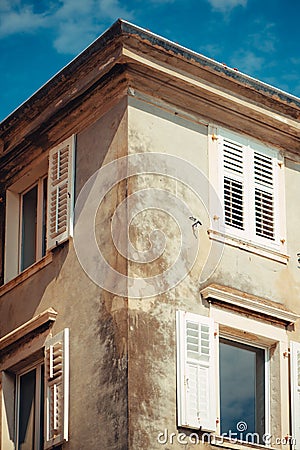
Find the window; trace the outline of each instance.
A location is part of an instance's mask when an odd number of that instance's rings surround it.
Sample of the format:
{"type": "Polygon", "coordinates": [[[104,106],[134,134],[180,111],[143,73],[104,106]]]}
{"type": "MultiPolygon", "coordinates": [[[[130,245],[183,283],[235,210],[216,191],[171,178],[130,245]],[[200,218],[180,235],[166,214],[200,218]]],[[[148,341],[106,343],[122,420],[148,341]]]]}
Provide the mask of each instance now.
{"type": "MultiPolygon", "coordinates": [[[[211,135],[210,154],[210,178],[223,203],[224,213],[224,230],[221,225],[216,219],[213,225],[214,231],[224,233],[229,236],[276,250],[284,251],[285,247],[284,200],[284,182],[283,177],[284,167],[278,151],[256,141],[220,128],[211,135]]],[[[212,217],[216,217],[212,209],[211,211],[212,217]]]]}
{"type": "Polygon", "coordinates": [[[16,375],[16,436],[15,441],[17,450],[38,450],[43,449],[44,433],[44,411],[43,407],[44,399],[44,367],[42,363],[41,363],[16,375]]]}
{"type": "Polygon", "coordinates": [[[238,423],[242,421],[246,424],[248,433],[258,434],[261,442],[265,431],[265,391],[266,387],[265,380],[265,365],[267,361],[267,350],[229,339],[220,338],[219,343],[219,372],[220,394],[220,415],[221,419],[220,426],[221,434],[229,436],[230,430],[236,432],[238,423]]]}
{"type": "Polygon", "coordinates": [[[182,311],[177,311],[177,408],[178,426],[191,428],[214,433],[230,438],[232,436],[248,442],[264,444],[264,433],[272,433],[271,424],[276,430],[278,437],[289,435],[288,404],[289,391],[288,376],[289,371],[288,362],[282,356],[288,345],[286,329],[268,323],[258,322],[254,318],[244,317],[232,311],[228,311],[215,307],[211,307],[211,317],[205,317],[200,315],[182,311]],[[245,424],[244,433],[241,437],[239,423],[245,424]],[[272,425],[270,418],[272,413],[272,425]]]}
{"type": "Polygon", "coordinates": [[[44,158],[33,166],[29,168],[28,172],[6,190],[5,267],[5,282],[7,282],[45,256],[47,251],[67,240],[72,233],[72,225],[74,178],[74,136],[49,151],[49,158],[44,158]]]}
{"type": "MultiPolygon", "coordinates": [[[[39,450],[52,448],[68,440],[69,378],[69,329],[67,328],[53,337],[47,337],[44,349],[41,349],[33,355],[29,355],[25,360],[16,361],[18,351],[24,356],[24,350],[18,341],[13,352],[5,363],[5,368],[1,367],[2,373],[2,414],[3,420],[1,426],[2,445],[8,450],[12,449],[21,450],[39,450]],[[9,366],[9,358],[12,358],[13,366],[9,366]],[[42,355],[44,350],[44,358],[42,355]]],[[[9,344],[11,349],[11,332],[9,338],[9,344]]],[[[28,330],[28,322],[23,329],[28,330]]],[[[43,336],[40,341],[44,342],[43,336]]]]}
{"type": "Polygon", "coordinates": [[[20,271],[22,271],[44,256],[46,252],[46,224],[47,190],[47,177],[39,179],[37,183],[36,183],[24,192],[20,194],[20,206],[21,210],[20,217],[21,224],[20,239],[20,271]]]}

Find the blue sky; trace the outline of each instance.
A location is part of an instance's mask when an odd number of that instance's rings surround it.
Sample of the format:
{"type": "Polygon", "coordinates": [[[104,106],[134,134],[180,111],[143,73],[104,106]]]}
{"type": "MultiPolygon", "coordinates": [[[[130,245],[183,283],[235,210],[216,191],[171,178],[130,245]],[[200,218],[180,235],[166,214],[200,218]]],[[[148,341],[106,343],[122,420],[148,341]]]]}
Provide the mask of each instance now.
{"type": "Polygon", "coordinates": [[[237,69],[294,95],[300,96],[300,28],[299,24],[300,3],[296,0],[112,0],[0,0],[0,122],[112,24],[116,19],[120,17],[191,49],[237,69]]]}

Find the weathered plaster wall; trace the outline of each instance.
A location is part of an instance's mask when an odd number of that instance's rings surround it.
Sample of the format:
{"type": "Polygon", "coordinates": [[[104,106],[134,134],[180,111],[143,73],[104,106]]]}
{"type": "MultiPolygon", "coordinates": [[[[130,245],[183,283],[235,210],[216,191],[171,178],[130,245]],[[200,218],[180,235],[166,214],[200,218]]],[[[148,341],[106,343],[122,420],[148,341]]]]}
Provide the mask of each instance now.
{"type": "MultiPolygon", "coordinates": [[[[130,326],[129,331],[128,392],[130,433],[129,431],[130,448],[143,449],[170,448],[157,442],[158,432],[163,432],[166,427],[171,432],[176,431],[176,377],[175,310],[180,307],[191,310],[196,309],[203,314],[207,314],[207,308],[201,305],[197,280],[199,273],[194,268],[178,286],[167,292],[150,298],[129,298],[129,306],[130,326]]],[[[159,152],[184,158],[207,174],[208,170],[207,151],[207,127],[200,123],[196,123],[146,104],[130,99],[129,113],[129,154],[141,152],[159,152]]],[[[144,237],[144,245],[149,245],[149,233],[156,228],[162,230],[166,237],[166,252],[153,263],[141,267],[134,263],[129,264],[128,276],[139,275],[145,277],[164,272],[170,263],[174,263],[174,256],[180,249],[180,233],[192,233],[192,222],[187,216],[180,231],[173,218],[164,212],[152,210],[138,215],[135,222],[136,232],[132,234],[133,241],[140,232],[144,237]]],[[[201,201],[188,188],[178,181],[158,175],[148,175],[131,181],[129,188],[130,192],[139,189],[156,187],[179,196],[190,206],[191,212],[201,219],[204,225],[208,225],[205,209],[201,201]]],[[[202,254],[197,257],[196,268],[202,264],[209,243],[202,226],[199,230],[198,239],[193,237],[196,246],[201,241],[202,254]]],[[[164,210],[168,209],[168,199],[157,206],[164,210]]],[[[178,167],[178,179],[182,178],[183,165],[178,167]]],[[[165,285],[163,281],[155,286],[158,290],[165,285]]],[[[140,209],[145,209],[146,205],[141,202],[140,209]]],[[[185,270],[184,263],[179,270],[185,270]]],[[[171,448],[178,448],[175,443],[171,448]]]]}
{"type": "MultiPolygon", "coordinates": [[[[70,405],[69,442],[63,446],[69,450],[100,448],[111,449],[127,449],[127,357],[126,353],[127,327],[127,307],[126,300],[119,299],[116,303],[114,296],[105,292],[91,281],[80,265],[75,253],[72,238],[69,242],[53,251],[53,262],[0,298],[0,317],[6,319],[1,321],[1,336],[50,307],[54,308],[58,313],[53,329],[53,336],[65,327],[70,327],[70,405]]],[[[127,153],[127,102],[124,98],[117,106],[77,135],[77,145],[76,198],[85,183],[93,172],[109,161],[127,153]]],[[[110,199],[100,211],[108,224],[116,205],[125,196],[124,185],[110,194],[110,199]]],[[[112,247],[111,263],[115,266],[120,265],[112,247]]],[[[109,230],[105,230],[99,240],[102,245],[109,230]]]]}
{"type": "MultiPolygon", "coordinates": [[[[226,245],[221,261],[212,277],[202,285],[199,281],[202,266],[211,244],[207,234],[209,220],[201,201],[179,182],[157,175],[140,176],[129,183],[129,192],[139,189],[157,187],[182,197],[190,206],[194,216],[201,219],[203,225],[199,230],[195,245],[199,245],[200,253],[193,268],[177,286],[167,292],[148,298],[141,298],[147,289],[140,293],[140,297],[132,298],[129,291],[129,309],[130,325],[129,329],[128,384],[129,417],[130,431],[129,435],[131,448],[147,449],[182,448],[175,438],[172,446],[169,442],[163,445],[157,441],[158,434],[167,429],[169,433],[176,432],[176,380],[175,310],[181,309],[204,315],[209,315],[209,305],[202,301],[199,293],[201,286],[214,282],[283,304],[295,312],[300,313],[298,298],[300,275],[296,266],[297,234],[300,212],[296,202],[296,192],[299,185],[299,167],[287,161],[286,174],[287,210],[287,229],[288,251],[291,257],[287,265],[226,245]]],[[[208,144],[207,127],[203,124],[183,118],[173,112],[161,109],[135,99],[129,98],[129,154],[144,152],[159,152],[178,156],[187,160],[203,171],[208,177],[208,144]]],[[[169,217],[162,218],[162,212],[153,210],[139,214],[135,219],[131,238],[138,248],[149,248],[149,233],[157,227],[164,232],[167,240],[166,249],[163,255],[151,264],[141,265],[131,262],[128,267],[128,275],[148,277],[163,271],[174,261],[174,242],[180,246],[179,230],[169,217]]],[[[281,429],[279,390],[279,347],[275,348],[272,357],[270,389],[272,413],[270,418],[272,430],[280,435],[281,429]]],[[[188,218],[182,229],[182,233],[191,233],[191,223],[188,218]]],[[[138,206],[144,211],[146,205],[142,201],[138,206]]],[[[166,209],[167,204],[161,204],[161,210],[166,209]]],[[[204,200],[208,193],[202,192],[204,200]]],[[[195,448],[192,444],[184,448],[195,448]]],[[[178,178],[182,175],[179,169],[178,178]]]]}

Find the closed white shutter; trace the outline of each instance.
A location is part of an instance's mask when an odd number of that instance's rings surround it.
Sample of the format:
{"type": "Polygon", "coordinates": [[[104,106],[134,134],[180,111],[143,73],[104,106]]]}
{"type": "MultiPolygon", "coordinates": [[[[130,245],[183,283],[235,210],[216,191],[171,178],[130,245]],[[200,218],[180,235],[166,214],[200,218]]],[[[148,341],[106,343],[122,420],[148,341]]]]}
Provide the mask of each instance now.
{"type": "Polygon", "coordinates": [[[44,448],[51,448],[52,446],[60,444],[68,440],[68,414],[69,392],[69,329],[67,328],[60,333],[46,341],[45,348],[45,386],[46,408],[45,437],[44,448]]]}
{"type": "Polygon", "coordinates": [[[245,226],[244,219],[244,150],[244,146],[225,138],[220,137],[222,149],[224,178],[223,180],[224,186],[224,203],[225,223],[230,226],[244,231],[245,226]]]}
{"type": "Polygon", "coordinates": [[[275,240],[274,216],[274,158],[266,154],[254,151],[254,174],[255,196],[255,235],[272,240],[275,240]]]}
{"type": "Polygon", "coordinates": [[[73,216],[74,162],[74,146],[75,138],[72,136],[50,151],[49,156],[48,191],[47,220],[47,249],[50,249],[67,240],[72,233],[73,229],[73,216]]]}
{"type": "Polygon", "coordinates": [[[177,311],[177,389],[178,411],[178,426],[211,431],[216,431],[215,389],[214,382],[214,332],[213,319],[181,311],[177,311]]]}
{"type": "Polygon", "coordinates": [[[292,428],[292,437],[295,443],[294,448],[296,450],[300,450],[300,343],[296,342],[290,342],[290,352],[291,374],[291,406],[292,428]]]}

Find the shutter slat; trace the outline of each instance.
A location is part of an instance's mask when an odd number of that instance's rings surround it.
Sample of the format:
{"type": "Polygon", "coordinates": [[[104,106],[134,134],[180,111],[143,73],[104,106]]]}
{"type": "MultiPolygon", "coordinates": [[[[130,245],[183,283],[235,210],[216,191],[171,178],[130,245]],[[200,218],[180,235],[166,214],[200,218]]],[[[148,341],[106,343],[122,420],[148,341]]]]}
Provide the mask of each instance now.
{"type": "Polygon", "coordinates": [[[262,185],[262,186],[271,187],[273,186],[273,158],[269,157],[270,156],[263,155],[257,152],[254,152],[254,170],[255,182],[262,185]]]}
{"type": "Polygon", "coordinates": [[[244,229],[243,211],[244,207],[243,202],[243,186],[242,182],[230,179],[226,176],[224,179],[224,195],[225,217],[225,223],[236,228],[244,229]]]}
{"type": "Polygon", "coordinates": [[[243,183],[244,169],[244,150],[243,146],[227,139],[222,139],[222,149],[224,173],[224,194],[225,223],[230,226],[242,230],[244,229],[244,187],[243,183]]]}
{"type": "Polygon", "coordinates": [[[224,139],[223,144],[223,152],[224,164],[224,168],[230,171],[231,172],[241,174],[243,173],[243,148],[232,142],[228,141],[224,139]]]}
{"type": "Polygon", "coordinates": [[[256,233],[258,235],[264,237],[268,239],[274,240],[274,204],[273,195],[269,193],[256,188],[255,191],[255,211],[256,233]]]}

